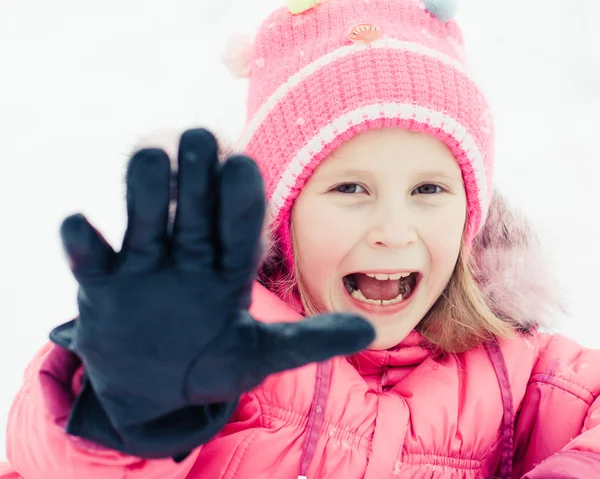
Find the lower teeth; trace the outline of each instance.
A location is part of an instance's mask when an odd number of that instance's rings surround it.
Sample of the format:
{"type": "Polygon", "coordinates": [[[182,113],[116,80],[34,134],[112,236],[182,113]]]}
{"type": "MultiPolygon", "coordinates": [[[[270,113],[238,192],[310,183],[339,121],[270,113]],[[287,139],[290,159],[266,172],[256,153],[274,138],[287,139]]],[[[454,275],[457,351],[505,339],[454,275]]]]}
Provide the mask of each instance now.
{"type": "Polygon", "coordinates": [[[403,300],[402,294],[399,294],[397,297],[390,300],[379,300],[369,299],[365,298],[361,291],[356,289],[351,292],[351,296],[356,299],[363,302],[370,304],[379,305],[386,305],[397,304],[403,300]]]}

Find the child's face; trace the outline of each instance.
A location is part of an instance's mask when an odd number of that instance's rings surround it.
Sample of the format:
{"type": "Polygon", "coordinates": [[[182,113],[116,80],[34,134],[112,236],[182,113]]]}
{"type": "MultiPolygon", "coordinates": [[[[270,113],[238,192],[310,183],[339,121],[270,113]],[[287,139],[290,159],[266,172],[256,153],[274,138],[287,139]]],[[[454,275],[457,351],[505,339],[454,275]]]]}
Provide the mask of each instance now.
{"type": "Polygon", "coordinates": [[[458,258],[466,216],[466,198],[460,168],[449,149],[435,137],[394,128],[369,131],[354,137],[339,148],[317,169],[295,202],[292,212],[294,250],[305,291],[320,311],[347,311],[359,313],[371,320],[377,330],[377,338],[370,348],[385,349],[400,343],[420,321],[437,300],[449,281],[458,258]],[[396,275],[382,282],[367,275],[378,274],[396,275]],[[413,273],[408,278],[395,279],[400,273],[413,273]]]}

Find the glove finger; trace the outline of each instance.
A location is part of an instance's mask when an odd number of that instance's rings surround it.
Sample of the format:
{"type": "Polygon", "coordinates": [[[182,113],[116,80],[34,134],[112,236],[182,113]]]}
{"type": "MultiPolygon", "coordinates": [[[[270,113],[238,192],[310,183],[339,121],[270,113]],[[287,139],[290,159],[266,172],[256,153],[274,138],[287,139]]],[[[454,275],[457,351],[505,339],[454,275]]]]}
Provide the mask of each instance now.
{"type": "Polygon", "coordinates": [[[164,260],[167,248],[167,233],[170,179],[170,169],[169,158],[164,151],[157,149],[145,149],[136,153],[132,158],[128,166],[126,179],[127,187],[127,202],[128,224],[119,258],[119,271],[125,273],[132,273],[151,270],[155,268],[164,260]]]}
{"type": "Polygon", "coordinates": [[[375,340],[375,332],[372,325],[360,316],[339,313],[318,316],[295,323],[280,323],[270,324],[258,323],[258,339],[254,346],[252,354],[254,360],[248,361],[249,373],[258,374],[256,378],[259,382],[270,374],[300,367],[310,363],[324,361],[337,356],[345,356],[361,351],[375,340]]]}
{"type": "Polygon", "coordinates": [[[216,241],[216,201],[218,154],[218,148],[217,141],[211,133],[204,129],[196,129],[184,132],[180,141],[178,161],[178,200],[173,233],[173,257],[178,268],[189,270],[198,270],[214,264],[216,241]]]}
{"type": "Polygon", "coordinates": [[[230,157],[223,166],[220,173],[220,208],[219,227],[221,254],[219,261],[220,269],[224,276],[233,280],[239,280],[243,285],[248,287],[255,275],[260,257],[261,239],[261,233],[264,221],[266,205],[263,180],[256,163],[248,157],[241,155],[230,157]]]}
{"type": "Polygon", "coordinates": [[[63,247],[69,263],[70,268],[78,282],[91,278],[98,278],[111,272],[116,259],[116,253],[104,238],[87,220],[82,214],[77,214],[67,217],[62,223],[60,229],[60,235],[63,247]]]}

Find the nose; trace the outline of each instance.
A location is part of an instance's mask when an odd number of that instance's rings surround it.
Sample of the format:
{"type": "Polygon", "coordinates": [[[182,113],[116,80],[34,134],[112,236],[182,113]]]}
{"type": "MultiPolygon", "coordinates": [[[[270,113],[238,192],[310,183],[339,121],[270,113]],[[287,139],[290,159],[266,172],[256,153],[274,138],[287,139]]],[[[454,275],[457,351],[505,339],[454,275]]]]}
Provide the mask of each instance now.
{"type": "Polygon", "coordinates": [[[396,202],[391,204],[381,204],[373,211],[372,220],[367,233],[367,241],[370,247],[379,248],[402,249],[416,242],[418,237],[416,225],[409,208],[396,202]]]}

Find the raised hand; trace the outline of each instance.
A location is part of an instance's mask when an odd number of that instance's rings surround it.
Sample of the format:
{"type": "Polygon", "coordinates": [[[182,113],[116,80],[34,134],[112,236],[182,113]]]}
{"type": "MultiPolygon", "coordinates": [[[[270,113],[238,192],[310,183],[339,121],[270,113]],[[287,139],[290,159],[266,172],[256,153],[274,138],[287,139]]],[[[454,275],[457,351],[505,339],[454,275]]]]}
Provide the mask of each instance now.
{"type": "Polygon", "coordinates": [[[51,332],[51,340],[81,357],[86,373],[82,392],[77,399],[66,431],[123,452],[149,458],[178,456],[207,441],[227,423],[239,395],[257,386],[267,375],[363,349],[374,340],[374,330],[367,321],[354,315],[338,314],[325,315],[293,323],[264,324],[253,319],[248,312],[259,255],[265,205],[262,179],[254,162],[243,155],[234,156],[219,165],[217,142],[210,132],[200,129],[185,132],[181,137],[178,156],[176,211],[172,229],[169,224],[170,164],[166,152],[156,149],[141,150],[132,157],[127,172],[127,202],[128,224],[121,250],[117,254],[81,214],[65,219],[60,234],[74,275],[80,286],[78,295],[79,317],[51,332]]]}

